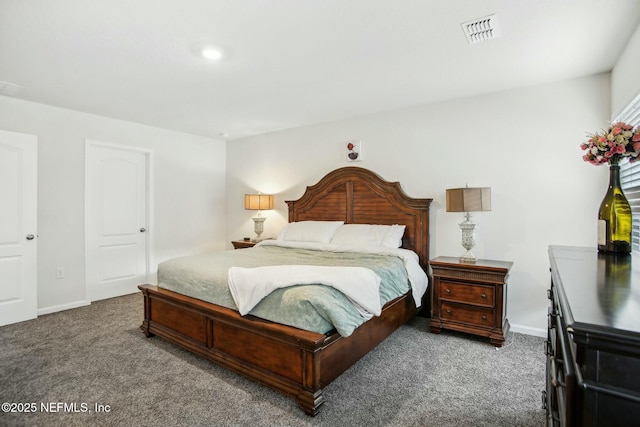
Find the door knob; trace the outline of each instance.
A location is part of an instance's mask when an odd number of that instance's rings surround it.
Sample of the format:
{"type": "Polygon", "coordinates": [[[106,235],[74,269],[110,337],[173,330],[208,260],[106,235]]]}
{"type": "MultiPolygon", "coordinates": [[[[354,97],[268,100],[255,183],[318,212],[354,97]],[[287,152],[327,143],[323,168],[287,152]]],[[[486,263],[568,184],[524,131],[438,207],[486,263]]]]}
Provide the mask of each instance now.
{"type": "Polygon", "coordinates": [[[28,234],[26,237],[27,240],[32,240],[36,237],[32,234],[28,234]]]}
{"type": "Polygon", "coordinates": [[[140,227],[140,232],[143,233],[146,231],[146,228],[142,227],[141,229],[140,227]]]}

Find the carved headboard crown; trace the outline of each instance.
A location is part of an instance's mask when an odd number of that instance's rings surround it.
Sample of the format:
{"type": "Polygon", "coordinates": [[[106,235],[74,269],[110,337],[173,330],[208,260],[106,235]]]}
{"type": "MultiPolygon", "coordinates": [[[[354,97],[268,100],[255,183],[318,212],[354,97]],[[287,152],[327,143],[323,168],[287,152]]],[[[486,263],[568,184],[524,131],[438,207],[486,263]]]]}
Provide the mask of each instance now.
{"type": "Polygon", "coordinates": [[[429,258],[429,209],[432,199],[418,199],[407,196],[398,182],[388,182],[370,170],[358,167],[344,167],[330,172],[316,184],[308,187],[300,199],[293,201],[286,201],[289,209],[289,222],[309,220],[336,221],[341,220],[346,223],[365,224],[406,225],[402,247],[417,252],[421,265],[426,269],[429,258]]]}

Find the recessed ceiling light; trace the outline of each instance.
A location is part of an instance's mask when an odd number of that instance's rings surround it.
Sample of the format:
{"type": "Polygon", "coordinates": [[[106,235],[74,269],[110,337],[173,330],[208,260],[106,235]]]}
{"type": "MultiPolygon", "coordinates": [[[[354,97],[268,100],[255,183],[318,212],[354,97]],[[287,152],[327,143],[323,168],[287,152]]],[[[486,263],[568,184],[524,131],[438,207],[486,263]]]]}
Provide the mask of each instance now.
{"type": "Polygon", "coordinates": [[[223,51],[219,48],[215,47],[207,46],[202,48],[201,53],[204,58],[214,61],[222,59],[223,55],[223,51]]]}
{"type": "Polygon", "coordinates": [[[203,40],[198,42],[194,42],[190,47],[191,53],[200,59],[206,59],[207,61],[216,62],[228,61],[232,55],[232,51],[227,46],[223,46],[214,40],[203,40]]]}

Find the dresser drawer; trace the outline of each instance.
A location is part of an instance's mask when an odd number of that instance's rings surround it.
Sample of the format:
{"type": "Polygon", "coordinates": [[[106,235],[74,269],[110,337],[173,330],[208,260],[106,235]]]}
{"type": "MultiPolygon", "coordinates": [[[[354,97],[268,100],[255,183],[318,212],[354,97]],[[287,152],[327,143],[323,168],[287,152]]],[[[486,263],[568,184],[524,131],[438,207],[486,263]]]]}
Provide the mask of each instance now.
{"type": "Polygon", "coordinates": [[[442,302],[440,308],[440,317],[443,321],[446,320],[454,321],[488,327],[493,327],[494,323],[494,311],[491,309],[446,302],[442,302]]]}
{"type": "Polygon", "coordinates": [[[470,284],[463,284],[451,281],[440,279],[440,299],[450,301],[454,301],[484,306],[492,308],[495,306],[494,287],[470,284]]]}

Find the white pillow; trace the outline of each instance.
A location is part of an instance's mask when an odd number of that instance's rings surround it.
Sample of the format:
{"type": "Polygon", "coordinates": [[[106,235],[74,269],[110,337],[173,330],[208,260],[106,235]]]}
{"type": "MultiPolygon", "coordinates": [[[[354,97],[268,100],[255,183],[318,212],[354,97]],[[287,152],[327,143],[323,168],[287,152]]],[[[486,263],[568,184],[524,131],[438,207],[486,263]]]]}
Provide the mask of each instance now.
{"type": "Polygon", "coordinates": [[[329,243],[333,235],[338,228],[345,223],[342,221],[302,221],[290,223],[283,229],[278,238],[279,240],[290,241],[317,242],[329,243]]]}
{"type": "Polygon", "coordinates": [[[345,224],[337,229],[331,240],[332,244],[358,245],[371,246],[381,246],[391,248],[399,248],[402,244],[402,238],[405,229],[405,225],[382,225],[360,224],[345,224]]]}
{"type": "Polygon", "coordinates": [[[402,238],[404,234],[406,226],[402,225],[393,224],[387,229],[387,233],[381,245],[390,248],[398,248],[402,247],[402,238]]]}

